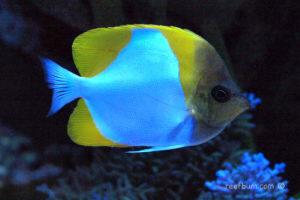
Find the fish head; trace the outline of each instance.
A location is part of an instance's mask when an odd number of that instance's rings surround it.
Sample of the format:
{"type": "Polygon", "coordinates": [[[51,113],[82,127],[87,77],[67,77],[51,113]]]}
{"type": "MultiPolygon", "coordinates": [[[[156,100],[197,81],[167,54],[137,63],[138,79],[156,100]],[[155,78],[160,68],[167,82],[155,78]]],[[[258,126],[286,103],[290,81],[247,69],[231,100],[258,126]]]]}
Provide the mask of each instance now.
{"type": "Polygon", "coordinates": [[[207,51],[200,51],[203,53],[198,58],[198,62],[200,66],[198,72],[199,78],[193,94],[191,98],[191,106],[192,112],[197,120],[208,127],[223,128],[241,113],[250,108],[250,104],[247,98],[243,96],[239,88],[233,80],[230,74],[227,69],[225,64],[221,58],[216,51],[212,47],[207,51]]]}

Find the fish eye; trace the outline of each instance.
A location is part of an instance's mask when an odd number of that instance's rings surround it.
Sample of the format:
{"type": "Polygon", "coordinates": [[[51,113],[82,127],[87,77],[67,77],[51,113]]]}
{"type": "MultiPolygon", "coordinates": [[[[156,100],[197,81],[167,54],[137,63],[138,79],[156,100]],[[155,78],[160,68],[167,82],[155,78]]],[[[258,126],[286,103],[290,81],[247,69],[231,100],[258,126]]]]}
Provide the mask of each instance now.
{"type": "Polygon", "coordinates": [[[228,101],[230,99],[231,95],[230,90],[223,86],[219,85],[215,86],[211,91],[211,94],[214,99],[218,102],[219,102],[223,103],[228,101]]]}

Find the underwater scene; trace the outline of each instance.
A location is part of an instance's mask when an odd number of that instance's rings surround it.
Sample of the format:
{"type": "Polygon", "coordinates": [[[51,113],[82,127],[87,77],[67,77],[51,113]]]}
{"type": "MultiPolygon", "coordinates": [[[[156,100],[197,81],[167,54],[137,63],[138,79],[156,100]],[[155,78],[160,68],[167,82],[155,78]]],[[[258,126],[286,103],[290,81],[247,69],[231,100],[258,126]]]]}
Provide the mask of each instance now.
{"type": "Polygon", "coordinates": [[[299,152],[300,108],[299,84],[300,80],[300,6],[296,0],[80,0],[0,0],[0,200],[253,200],[300,200],[300,156],[299,152]]]}

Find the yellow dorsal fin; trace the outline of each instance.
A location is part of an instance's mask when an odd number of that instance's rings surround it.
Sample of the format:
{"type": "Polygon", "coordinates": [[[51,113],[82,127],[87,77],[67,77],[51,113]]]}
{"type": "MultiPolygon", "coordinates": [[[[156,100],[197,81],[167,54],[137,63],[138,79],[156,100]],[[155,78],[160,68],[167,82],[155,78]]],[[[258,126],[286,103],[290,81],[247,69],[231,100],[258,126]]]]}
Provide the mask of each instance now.
{"type": "Polygon", "coordinates": [[[74,41],[72,46],[73,50],[73,58],[76,66],[79,71],[80,75],[84,77],[91,77],[97,75],[108,67],[110,63],[114,61],[118,55],[121,50],[127,45],[131,38],[131,31],[128,29],[121,28],[115,27],[117,28],[99,28],[90,30],[78,36],[74,41]]]}
{"type": "Polygon", "coordinates": [[[97,128],[93,121],[92,117],[83,99],[80,99],[76,107],[70,117],[68,125],[68,134],[72,141],[76,143],[77,144],[87,146],[109,146],[122,147],[126,147],[126,145],[119,144],[112,141],[104,137],[101,133],[97,128]]]}
{"type": "MultiPolygon", "coordinates": [[[[73,58],[77,68],[81,76],[86,77],[90,77],[94,76],[98,74],[104,70],[115,60],[119,53],[129,42],[131,38],[131,30],[134,28],[151,28],[160,30],[171,42],[171,46],[175,53],[183,47],[177,48],[178,45],[187,45],[181,42],[178,44],[178,38],[184,38],[190,41],[200,39],[200,37],[192,32],[187,30],[182,29],[175,27],[171,27],[156,25],[128,25],[116,27],[106,28],[99,28],[90,30],[78,36],[74,41],[72,46],[73,50],[73,58]]],[[[186,49],[183,51],[187,52],[186,49]]]]}

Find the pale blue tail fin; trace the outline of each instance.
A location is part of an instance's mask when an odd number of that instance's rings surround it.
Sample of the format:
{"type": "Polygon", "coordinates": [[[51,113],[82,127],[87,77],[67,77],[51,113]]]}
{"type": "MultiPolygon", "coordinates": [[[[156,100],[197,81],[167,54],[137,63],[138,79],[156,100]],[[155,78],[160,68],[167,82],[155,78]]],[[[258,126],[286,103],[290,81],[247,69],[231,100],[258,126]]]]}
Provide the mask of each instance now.
{"type": "Polygon", "coordinates": [[[53,90],[52,103],[51,107],[47,116],[50,116],[55,113],[65,105],[70,102],[79,97],[79,93],[78,84],[80,77],[74,74],[63,68],[54,62],[46,58],[40,57],[41,62],[42,62],[45,73],[45,78],[49,88],[53,90]]]}

